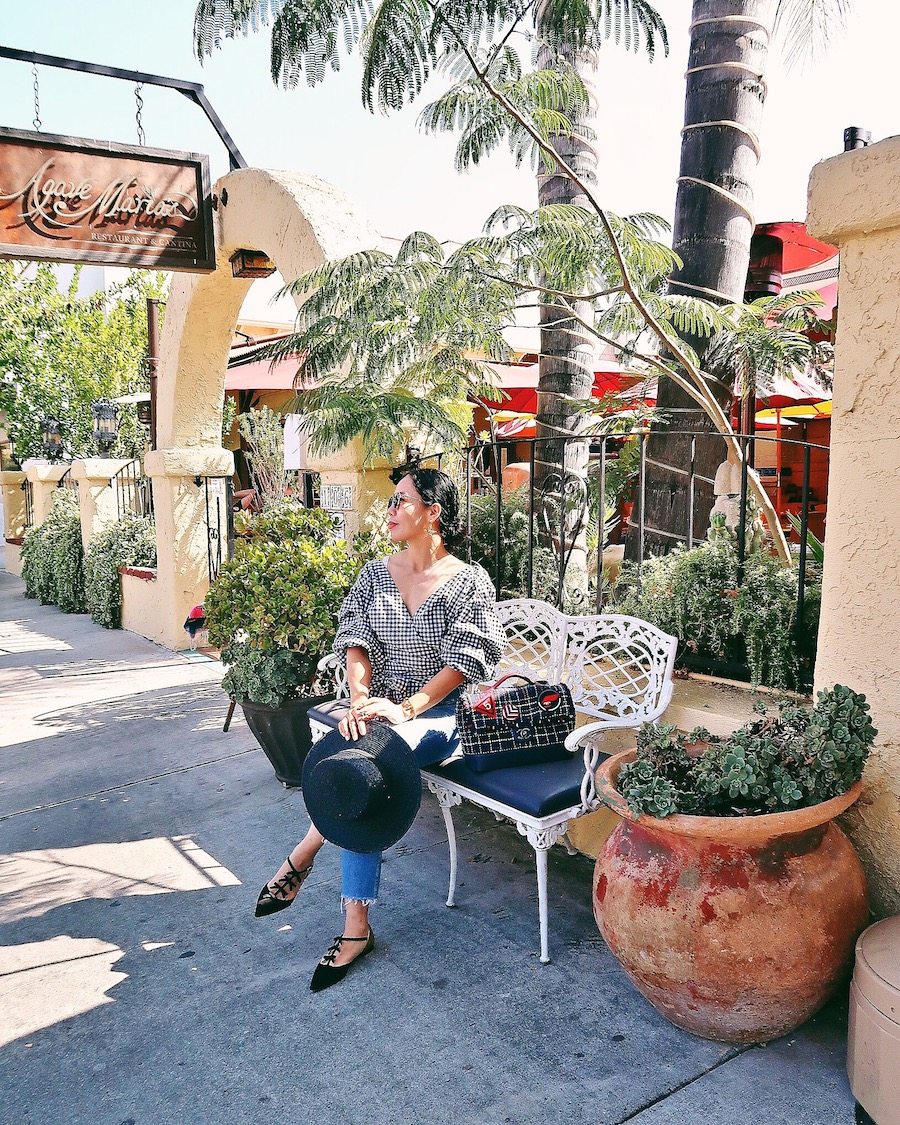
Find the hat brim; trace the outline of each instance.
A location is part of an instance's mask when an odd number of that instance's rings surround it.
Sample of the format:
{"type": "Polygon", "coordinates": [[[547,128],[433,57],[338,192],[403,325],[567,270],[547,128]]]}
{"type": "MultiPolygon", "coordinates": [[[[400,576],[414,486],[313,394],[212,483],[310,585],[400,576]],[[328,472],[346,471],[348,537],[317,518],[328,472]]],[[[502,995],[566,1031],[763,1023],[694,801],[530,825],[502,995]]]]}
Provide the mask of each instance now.
{"type": "Polygon", "coordinates": [[[410,828],[421,804],[421,775],[414,755],[406,741],[385,722],[369,723],[366,735],[354,741],[348,740],[337,730],[331,731],[312,747],[304,763],[302,777],[303,797],[312,823],[325,839],[345,849],[365,853],[379,852],[400,840],[410,828]],[[316,783],[316,766],[348,747],[372,754],[382,774],[385,784],[385,798],[356,819],[343,818],[330,790],[316,783]]]}

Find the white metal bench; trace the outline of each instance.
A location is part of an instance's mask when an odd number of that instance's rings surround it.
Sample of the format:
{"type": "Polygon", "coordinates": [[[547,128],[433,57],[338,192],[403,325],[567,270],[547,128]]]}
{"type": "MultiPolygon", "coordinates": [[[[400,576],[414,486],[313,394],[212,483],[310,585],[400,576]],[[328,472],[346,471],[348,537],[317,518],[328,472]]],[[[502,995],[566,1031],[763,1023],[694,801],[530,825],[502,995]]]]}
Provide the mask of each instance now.
{"type": "MultiPolygon", "coordinates": [[[[580,718],[588,720],[566,739],[566,749],[573,752],[569,760],[476,773],[462,761],[422,770],[423,779],[440,804],[447,831],[450,856],[450,881],[447,905],[454,906],[458,863],[452,808],[467,800],[493,812],[498,820],[510,820],[535,850],[538,888],[541,962],[548,962],[547,850],[559,841],[575,854],[567,835],[570,822],[602,806],[593,783],[595,772],[605,754],[598,741],[606,731],[634,728],[659,718],[669,705],[673,689],[672,676],[677,640],[643,620],[622,615],[566,616],[541,600],[519,599],[497,603],[507,637],[507,646],[496,675],[512,672],[568,686],[580,718]]],[[[337,699],[348,696],[343,668],[331,655],[320,664],[337,674],[337,699]]],[[[314,741],[330,729],[311,716],[314,741]]]]}

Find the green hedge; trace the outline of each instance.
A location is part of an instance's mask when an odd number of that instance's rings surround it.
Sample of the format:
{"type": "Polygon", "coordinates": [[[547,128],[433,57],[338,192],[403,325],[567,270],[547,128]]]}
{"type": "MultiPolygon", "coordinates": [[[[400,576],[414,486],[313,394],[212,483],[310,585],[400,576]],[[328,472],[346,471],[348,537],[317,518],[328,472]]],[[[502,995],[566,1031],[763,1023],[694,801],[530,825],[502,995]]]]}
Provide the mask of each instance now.
{"type": "Polygon", "coordinates": [[[711,660],[747,665],[754,683],[777,688],[804,688],[809,682],[815,654],[821,587],[817,582],[807,581],[804,620],[798,630],[796,616],[798,572],[794,566],[785,566],[765,549],[750,550],[745,560],[743,579],[738,587],[738,561],[734,537],[718,537],[690,550],[680,547],[669,554],[647,560],[640,569],[627,565],[613,590],[611,610],[640,617],[677,637],[681,643],[680,657],[687,653],[711,660]]]}
{"type": "Polygon", "coordinates": [[[49,513],[41,525],[26,532],[22,548],[22,575],[26,588],[26,596],[37,599],[43,604],[54,604],[67,613],[86,613],[83,565],[84,560],[79,503],[76,495],[66,488],[54,490],[49,513]]]}
{"type": "Polygon", "coordinates": [[[155,525],[151,519],[129,515],[97,534],[90,542],[84,564],[86,605],[93,621],[107,629],[121,628],[122,595],[120,567],[155,567],[157,562],[155,525]]]}

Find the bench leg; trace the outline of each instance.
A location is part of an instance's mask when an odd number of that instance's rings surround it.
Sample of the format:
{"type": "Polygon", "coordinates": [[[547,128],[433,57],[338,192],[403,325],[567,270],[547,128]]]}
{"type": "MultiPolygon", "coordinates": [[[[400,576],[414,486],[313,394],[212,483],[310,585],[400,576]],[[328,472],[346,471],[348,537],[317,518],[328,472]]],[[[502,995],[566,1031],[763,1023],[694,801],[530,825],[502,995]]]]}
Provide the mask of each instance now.
{"type": "Polygon", "coordinates": [[[545,829],[535,829],[517,822],[517,827],[521,835],[525,836],[535,851],[537,875],[540,931],[540,961],[545,964],[550,962],[548,934],[548,870],[547,853],[551,847],[565,837],[567,824],[558,825],[545,829]]]}
{"type": "Polygon", "coordinates": [[[446,903],[447,907],[455,907],[455,894],[457,878],[458,862],[457,844],[452,816],[452,807],[461,805],[462,799],[458,794],[428,781],[428,787],[435,794],[442,812],[448,839],[450,867],[448,898],[446,903]]]}
{"type": "Polygon", "coordinates": [[[535,848],[536,859],[540,929],[540,961],[545,964],[550,962],[548,932],[547,877],[548,873],[547,848],[535,848]]]}
{"type": "Polygon", "coordinates": [[[579,854],[577,850],[572,843],[567,832],[560,838],[560,843],[562,843],[570,857],[579,854]]]}

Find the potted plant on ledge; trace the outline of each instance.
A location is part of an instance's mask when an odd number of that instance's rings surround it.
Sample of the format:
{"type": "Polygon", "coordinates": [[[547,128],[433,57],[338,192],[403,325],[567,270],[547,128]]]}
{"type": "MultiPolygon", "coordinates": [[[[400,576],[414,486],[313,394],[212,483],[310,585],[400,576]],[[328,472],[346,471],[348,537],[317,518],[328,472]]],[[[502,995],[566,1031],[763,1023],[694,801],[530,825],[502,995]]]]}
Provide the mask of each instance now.
{"type": "Polygon", "coordinates": [[[340,606],[364,562],[377,550],[369,540],[353,545],[334,539],[334,524],[327,512],[283,502],[255,517],[237,548],[234,558],[224,563],[204,602],[210,643],[220,648],[227,669],[222,688],[242,707],[247,723],[275,770],[276,776],[286,786],[299,786],[303,763],[312,741],[306,710],[327,698],[331,685],[320,682],[317,671],[319,660],[331,650],[340,606]]]}
{"type": "Polygon", "coordinates": [[[803,1023],[831,997],[850,969],[855,939],[867,923],[868,902],[864,873],[851,843],[833,821],[859,797],[862,769],[875,734],[865,697],[839,685],[820,693],[814,709],[782,703],[777,717],[762,717],[721,740],[700,729],[682,737],[670,726],[649,724],[639,733],[637,749],[610,756],[597,771],[597,787],[603,801],[623,818],[598,854],[594,876],[593,913],[608,945],[642,994],[676,1025],[710,1039],[729,1042],[765,1042],[803,1023]]]}

